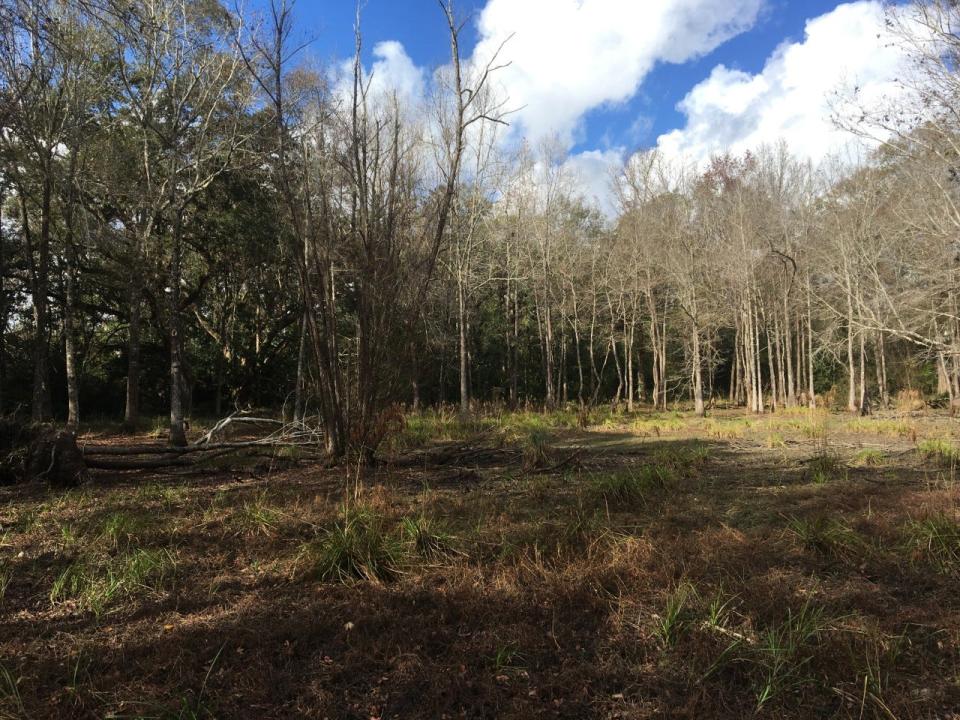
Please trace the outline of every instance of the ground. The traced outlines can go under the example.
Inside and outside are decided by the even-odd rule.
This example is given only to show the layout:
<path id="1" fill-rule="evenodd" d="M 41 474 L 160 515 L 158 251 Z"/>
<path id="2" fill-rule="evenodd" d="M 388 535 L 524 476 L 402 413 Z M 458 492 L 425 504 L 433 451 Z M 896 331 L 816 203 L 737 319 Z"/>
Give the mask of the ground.
<path id="1" fill-rule="evenodd" d="M 960 494 L 956 483 L 957 421 L 922 412 L 861 419 L 801 411 L 759 417 L 719 410 L 704 420 L 677 412 L 579 418 L 571 413 L 488 414 L 466 421 L 439 412 L 410 417 L 384 453 L 394 460 L 375 469 L 323 467 L 294 452 L 173 472 L 97 473 L 81 488 L 63 492 L 35 485 L 0 488 L 0 718 L 744 718 L 960 718 Z M 80 443 L 117 442 L 103 433 L 89 433 Z"/>

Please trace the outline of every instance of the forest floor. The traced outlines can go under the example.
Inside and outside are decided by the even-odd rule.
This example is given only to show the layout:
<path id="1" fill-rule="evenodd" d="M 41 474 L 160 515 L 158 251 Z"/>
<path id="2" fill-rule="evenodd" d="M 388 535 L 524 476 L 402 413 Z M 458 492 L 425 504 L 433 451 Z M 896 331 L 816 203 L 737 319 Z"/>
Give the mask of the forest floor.
<path id="1" fill-rule="evenodd" d="M 884 415 L 863 419 L 803 411 L 759 417 L 720 410 L 704 420 L 678 412 L 605 418 L 582 430 L 569 413 L 498 415 L 467 423 L 436 413 L 411 417 L 389 450 L 399 460 L 370 470 L 326 468 L 290 454 L 175 472 L 97 473 L 81 488 L 62 492 L 34 485 L 0 488 L 0 718 L 592 718 L 960 718 L 960 432 L 959 422 L 938 414 Z M 106 433 L 91 433 L 81 443 L 118 442 Z"/>

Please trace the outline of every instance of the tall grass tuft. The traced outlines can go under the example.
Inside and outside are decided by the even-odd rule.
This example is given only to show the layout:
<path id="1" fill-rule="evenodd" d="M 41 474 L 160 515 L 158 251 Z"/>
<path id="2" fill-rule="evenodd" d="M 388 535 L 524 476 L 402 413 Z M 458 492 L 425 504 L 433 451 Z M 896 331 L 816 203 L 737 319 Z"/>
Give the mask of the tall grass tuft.
<path id="1" fill-rule="evenodd" d="M 404 554 L 402 542 L 386 526 L 382 518 L 366 508 L 349 508 L 344 510 L 342 517 L 318 539 L 304 546 L 301 551 L 300 563 L 306 566 L 306 576 L 316 579 L 344 583 L 357 580 L 388 581 L 399 575 Z"/>
<path id="2" fill-rule="evenodd" d="M 942 512 L 925 519 L 908 523 L 905 529 L 906 546 L 914 559 L 926 562 L 943 574 L 953 574 L 960 570 L 960 523 Z"/>

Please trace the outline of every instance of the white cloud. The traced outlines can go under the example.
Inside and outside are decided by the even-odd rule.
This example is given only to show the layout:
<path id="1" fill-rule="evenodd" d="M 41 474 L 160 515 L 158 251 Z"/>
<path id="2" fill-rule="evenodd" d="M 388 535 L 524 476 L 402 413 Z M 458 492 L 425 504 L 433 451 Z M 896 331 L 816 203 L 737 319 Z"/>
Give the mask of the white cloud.
<path id="1" fill-rule="evenodd" d="M 411 99 L 419 99 L 423 97 L 425 85 L 425 71 L 415 65 L 399 41 L 385 41 L 374 45 L 373 54 L 376 59 L 371 68 L 371 90 L 372 94 L 387 93 L 396 93 L 400 98 Z"/>
<path id="2" fill-rule="evenodd" d="M 621 168 L 625 157 L 624 148 L 616 148 L 603 151 L 586 151 L 569 156 L 564 165 L 574 181 L 574 187 L 584 199 L 593 204 L 608 218 L 616 214 L 616 199 L 613 187 L 614 174 Z"/>
<path id="3" fill-rule="evenodd" d="M 847 149 L 854 140 L 851 135 L 835 126 L 831 119 L 831 98 L 845 87 L 859 87 L 860 98 L 869 102 L 900 93 L 895 79 L 905 71 L 907 62 L 901 50 L 892 45 L 885 29 L 882 3 L 875 0 L 864 0 L 839 6 L 830 12 L 808 21 L 803 41 L 782 44 L 767 60 L 762 71 L 754 75 L 719 65 L 681 101 L 678 107 L 686 116 L 686 125 L 658 138 L 658 146 L 669 155 L 690 157 L 702 162 L 711 154 L 728 150 L 737 153 L 785 140 L 794 154 L 817 161 L 832 153 Z"/>
<path id="4" fill-rule="evenodd" d="M 370 84 L 368 96 L 374 106 L 391 101 L 395 97 L 405 106 L 409 107 L 417 104 L 424 97 L 427 81 L 427 72 L 416 65 L 407 53 L 402 43 L 395 41 L 385 41 L 375 44 L 372 50 L 374 61 L 370 67 L 363 69 L 364 81 Z M 343 102 L 348 102 L 352 96 L 354 67 L 352 59 L 341 62 L 335 69 L 334 84 L 336 92 Z"/>
<path id="5" fill-rule="evenodd" d="M 520 131 L 534 142 L 557 132 L 566 143 L 572 143 L 584 114 L 601 105 L 629 100 L 657 62 L 681 63 L 704 54 L 753 25 L 765 0 L 489 0 L 478 19 L 480 38 L 473 60 L 482 64 L 507 40 L 500 57 L 511 65 L 499 71 L 496 78 L 514 107 L 523 106 L 514 118 Z"/>

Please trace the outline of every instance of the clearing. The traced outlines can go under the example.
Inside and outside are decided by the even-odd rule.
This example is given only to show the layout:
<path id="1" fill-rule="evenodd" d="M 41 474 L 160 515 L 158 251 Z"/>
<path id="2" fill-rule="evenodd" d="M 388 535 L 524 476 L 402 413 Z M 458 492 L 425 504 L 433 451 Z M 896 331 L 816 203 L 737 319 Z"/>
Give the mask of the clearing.
<path id="1" fill-rule="evenodd" d="M 489 414 L 464 422 L 444 412 L 411 416 L 387 453 L 396 460 L 374 469 L 326 468 L 293 453 L 189 470 L 126 473 L 99 472 L 79 490 L 55 491 L 36 485 L 0 488 L 0 718 L 653 718 L 960 718 L 960 517 L 955 467 L 959 458 L 956 420 L 932 414 L 861 419 L 804 411 L 759 417 L 718 410 L 705 420 L 681 413 L 599 416 L 581 430 L 575 414 Z M 82 444 L 112 442 L 106 434 L 87 434 Z"/>

